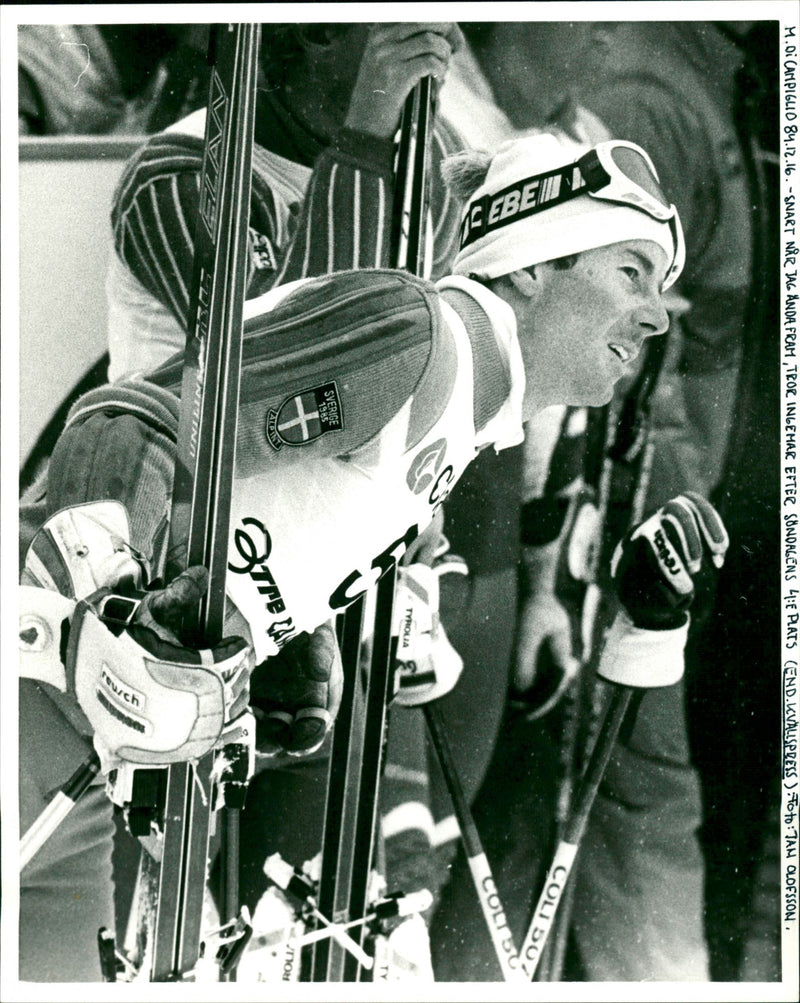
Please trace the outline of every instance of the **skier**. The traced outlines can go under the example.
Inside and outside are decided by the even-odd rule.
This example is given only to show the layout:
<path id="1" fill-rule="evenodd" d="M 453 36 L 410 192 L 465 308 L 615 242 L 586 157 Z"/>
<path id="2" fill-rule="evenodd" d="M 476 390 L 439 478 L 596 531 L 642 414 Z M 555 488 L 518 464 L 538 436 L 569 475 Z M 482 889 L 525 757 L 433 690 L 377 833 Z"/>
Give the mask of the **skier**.
<path id="1" fill-rule="evenodd" d="M 393 209 L 393 141 L 405 99 L 421 76 L 431 75 L 439 87 L 446 78 L 450 59 L 463 43 L 455 23 L 262 25 L 261 71 L 264 79 L 257 96 L 250 221 L 250 265 L 247 299 L 294 279 L 344 269 L 388 265 Z M 157 367 L 183 346 L 194 248 L 194 222 L 198 207 L 204 112 L 198 112 L 150 139 L 128 164 L 115 196 L 111 214 L 115 248 L 108 277 L 110 378 L 115 381 Z M 319 850 L 327 763 L 319 756 L 311 762 L 260 771 L 252 782 L 242 841 L 241 867 L 243 899 L 254 909 L 267 885 L 262 868 L 266 854 L 277 851 L 300 862 Z M 393 715 L 382 809 L 387 843 L 387 868 L 404 886 L 411 882 L 427 887 L 440 880 L 430 854 L 424 807 L 427 801 L 424 729 L 419 712 L 401 711 Z M 439 166 L 443 156 L 465 146 L 445 120 L 437 116 L 431 143 L 430 277 L 444 276 L 457 249 L 459 206 L 440 181 Z M 297 803 L 305 806 L 298 840 Z"/>
<path id="2" fill-rule="evenodd" d="M 201 658 L 207 684 L 202 715 L 193 699 L 198 655 L 175 648 L 177 638 L 156 625 L 176 599 L 203 586 L 203 572 L 193 569 L 162 592 L 152 592 L 119 637 L 104 624 L 96 590 L 159 581 L 172 471 L 181 360 L 176 358 L 149 377 L 90 392 L 73 410 L 50 463 L 45 519 L 25 557 L 21 637 L 23 688 L 21 751 L 23 832 L 51 788 L 71 772 L 92 736 L 107 771 L 118 761 L 168 762 L 201 754 L 248 697 L 261 718 L 259 741 L 269 754 L 286 745 L 298 752 L 317 746 L 336 711 L 339 665 L 330 633 L 318 635 L 319 657 L 294 663 L 292 675 L 279 655 L 289 640 L 320 627 L 371 583 L 387 559 L 400 556 L 432 519 L 454 483 L 481 447 L 509 447 L 520 440 L 522 420 L 553 403 L 604 404 L 646 338 L 664 333 L 668 322 L 660 296 L 681 270 L 682 241 L 677 213 L 663 198 L 646 154 L 632 145 L 609 143 L 568 164 L 556 138 L 543 135 L 505 145 L 487 165 L 459 161 L 454 169 L 486 175 L 465 211 L 455 273 L 436 285 L 381 268 L 303 280 L 270 291 L 247 304 L 229 584 L 237 636 Z M 22 877 L 22 977 L 52 980 L 92 978 L 85 954 L 103 920 L 110 926 L 110 811 L 99 788 L 92 789 Z"/>

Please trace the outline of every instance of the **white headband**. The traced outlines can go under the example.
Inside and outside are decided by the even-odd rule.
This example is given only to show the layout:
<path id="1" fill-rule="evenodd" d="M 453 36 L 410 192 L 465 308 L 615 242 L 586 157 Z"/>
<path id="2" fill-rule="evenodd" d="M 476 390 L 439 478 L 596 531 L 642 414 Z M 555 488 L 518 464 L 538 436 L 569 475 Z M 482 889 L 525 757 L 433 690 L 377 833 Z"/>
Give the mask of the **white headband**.
<path id="1" fill-rule="evenodd" d="M 481 278 L 493 278 L 526 267 L 572 254 L 628 240 L 640 239 L 653 241 L 663 248 L 670 263 L 676 254 L 670 226 L 634 208 L 593 198 L 588 195 L 580 195 L 532 215 L 524 216 L 467 244 L 456 256 L 452 270 L 454 274 L 475 275 Z M 463 218 L 463 224 L 470 209 L 479 199 L 505 193 L 522 180 L 560 168 L 579 158 L 591 148 L 547 133 L 510 141 L 502 145 L 495 154 L 484 182 L 473 196 Z M 497 214 L 502 214 L 503 207 L 490 202 Z"/>

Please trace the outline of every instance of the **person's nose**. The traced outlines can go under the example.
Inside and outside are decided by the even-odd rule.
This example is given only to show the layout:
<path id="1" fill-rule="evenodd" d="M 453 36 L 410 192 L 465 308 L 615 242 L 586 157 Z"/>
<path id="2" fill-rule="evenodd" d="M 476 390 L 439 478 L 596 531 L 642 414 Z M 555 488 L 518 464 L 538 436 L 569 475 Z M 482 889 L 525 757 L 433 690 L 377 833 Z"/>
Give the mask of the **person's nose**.
<path id="1" fill-rule="evenodd" d="M 645 338 L 665 334 L 669 327 L 669 316 L 665 307 L 663 296 L 659 291 L 650 295 L 637 314 L 637 322 Z"/>

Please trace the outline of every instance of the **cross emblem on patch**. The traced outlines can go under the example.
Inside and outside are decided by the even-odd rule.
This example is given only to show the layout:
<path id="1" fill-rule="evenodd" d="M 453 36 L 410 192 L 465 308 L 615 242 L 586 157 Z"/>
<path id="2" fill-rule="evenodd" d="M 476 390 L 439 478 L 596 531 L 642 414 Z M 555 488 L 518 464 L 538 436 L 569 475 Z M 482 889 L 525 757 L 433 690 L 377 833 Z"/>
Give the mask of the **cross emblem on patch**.
<path id="1" fill-rule="evenodd" d="M 336 383 L 332 381 L 316 387 L 303 390 L 285 399 L 278 409 L 270 409 L 267 414 L 266 431 L 268 441 L 277 451 L 284 445 L 301 446 L 311 442 L 328 432 L 342 430 L 344 426 L 341 403 Z"/>

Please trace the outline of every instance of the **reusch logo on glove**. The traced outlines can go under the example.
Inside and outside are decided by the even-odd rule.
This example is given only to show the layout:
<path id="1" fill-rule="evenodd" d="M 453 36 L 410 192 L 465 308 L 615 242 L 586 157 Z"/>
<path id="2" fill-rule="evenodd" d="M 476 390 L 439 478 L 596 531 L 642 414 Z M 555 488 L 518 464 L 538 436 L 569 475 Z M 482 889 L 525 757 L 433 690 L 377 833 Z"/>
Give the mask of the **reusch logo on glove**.
<path id="1" fill-rule="evenodd" d="M 304 390 L 284 400 L 278 410 L 270 409 L 267 416 L 266 433 L 268 440 L 274 449 L 279 450 L 283 445 L 298 446 L 306 445 L 328 432 L 339 431 L 344 428 L 342 407 L 336 383 L 332 382 Z"/>
<path id="2" fill-rule="evenodd" d="M 145 700 L 144 695 L 124 684 L 112 673 L 108 666 L 104 664 L 102 669 L 101 680 L 108 690 L 109 689 L 116 699 L 121 701 L 130 706 L 143 709 Z"/>
<path id="3" fill-rule="evenodd" d="M 680 567 L 673 552 L 669 546 L 662 530 L 657 530 L 654 534 L 653 538 L 659 559 L 671 575 L 675 575 L 679 573 Z"/>
<path id="4" fill-rule="evenodd" d="M 132 715 L 129 707 L 135 707 L 143 710 L 145 703 L 144 695 L 122 682 L 110 669 L 107 664 L 103 663 L 101 671 L 100 682 L 103 688 L 98 687 L 96 691 L 97 699 L 107 712 L 127 727 L 142 734 L 150 734 L 149 724 L 141 719 Z"/>

